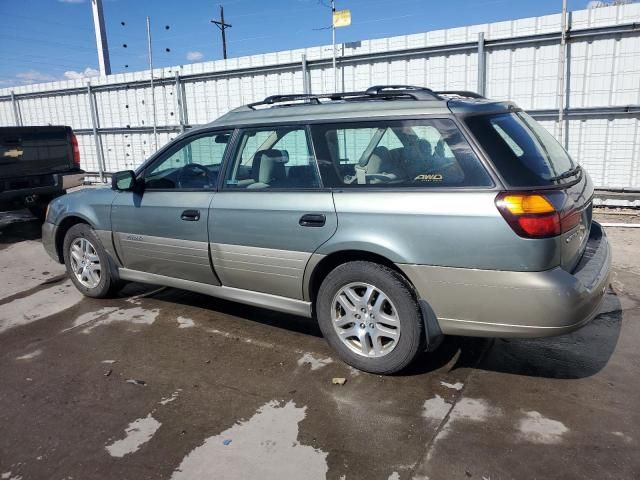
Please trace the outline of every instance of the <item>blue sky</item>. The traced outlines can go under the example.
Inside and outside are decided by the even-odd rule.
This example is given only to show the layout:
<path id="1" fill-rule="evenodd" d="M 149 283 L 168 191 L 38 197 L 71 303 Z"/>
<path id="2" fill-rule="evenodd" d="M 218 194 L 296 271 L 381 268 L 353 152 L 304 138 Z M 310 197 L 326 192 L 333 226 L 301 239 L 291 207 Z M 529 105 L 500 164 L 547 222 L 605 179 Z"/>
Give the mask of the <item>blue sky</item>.
<path id="1" fill-rule="evenodd" d="M 151 16 L 155 66 L 167 66 L 222 58 L 220 33 L 210 20 L 219 14 L 219 3 L 225 6 L 225 20 L 232 25 L 227 34 L 229 57 L 326 44 L 331 42 L 330 10 L 317 0 L 103 0 L 113 73 L 145 69 L 147 65 L 145 16 Z M 4 24 L 0 32 L 0 87 L 72 78 L 85 73 L 90 75 L 98 68 L 90 0 L 0 0 L 0 16 Z M 561 0 L 336 0 L 337 9 L 349 8 L 352 12 L 352 26 L 337 30 L 337 42 L 344 42 L 421 32 L 437 29 L 555 13 L 561 8 Z M 588 0 L 568 0 L 569 10 L 584 9 Z"/>

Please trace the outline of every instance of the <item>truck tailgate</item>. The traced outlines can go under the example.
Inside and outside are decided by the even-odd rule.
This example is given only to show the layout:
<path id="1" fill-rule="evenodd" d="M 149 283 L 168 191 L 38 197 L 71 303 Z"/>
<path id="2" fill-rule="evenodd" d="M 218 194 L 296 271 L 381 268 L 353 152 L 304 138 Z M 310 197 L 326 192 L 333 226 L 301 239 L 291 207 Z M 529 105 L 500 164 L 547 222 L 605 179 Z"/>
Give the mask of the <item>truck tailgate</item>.
<path id="1" fill-rule="evenodd" d="M 38 126 L 36 127 L 8 127 L 0 128 L 0 178 L 7 178 L 49 174 L 67 171 L 76 168 L 73 162 L 73 152 L 71 142 L 71 128 L 63 126 Z"/>

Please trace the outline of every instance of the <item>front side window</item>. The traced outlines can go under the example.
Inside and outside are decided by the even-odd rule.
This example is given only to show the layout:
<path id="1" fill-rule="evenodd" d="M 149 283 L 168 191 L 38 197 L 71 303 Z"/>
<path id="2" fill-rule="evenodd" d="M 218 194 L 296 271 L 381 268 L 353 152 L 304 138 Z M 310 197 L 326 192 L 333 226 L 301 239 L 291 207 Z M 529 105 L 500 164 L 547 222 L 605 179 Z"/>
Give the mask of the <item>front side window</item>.
<path id="1" fill-rule="evenodd" d="M 151 166 L 144 176 L 146 189 L 208 189 L 215 188 L 227 146 L 231 136 L 231 132 L 215 132 L 189 139 L 183 143 L 179 143 Z"/>
<path id="2" fill-rule="evenodd" d="M 382 121 L 312 126 L 313 138 L 323 183 L 331 187 L 490 187 L 493 182 L 454 122 L 448 119 Z"/>
<path id="3" fill-rule="evenodd" d="M 243 189 L 252 190 L 282 188 L 316 188 L 320 186 L 318 170 L 307 136 L 306 129 L 298 127 L 277 127 L 262 129 L 248 129 L 241 133 L 235 158 L 226 175 L 224 189 Z"/>
<path id="4" fill-rule="evenodd" d="M 579 171 L 568 154 L 549 132 L 528 115 L 523 112 L 490 115 L 481 115 L 470 117 L 466 120 L 468 126 L 508 184 L 516 187 L 547 186 L 574 180 Z"/>

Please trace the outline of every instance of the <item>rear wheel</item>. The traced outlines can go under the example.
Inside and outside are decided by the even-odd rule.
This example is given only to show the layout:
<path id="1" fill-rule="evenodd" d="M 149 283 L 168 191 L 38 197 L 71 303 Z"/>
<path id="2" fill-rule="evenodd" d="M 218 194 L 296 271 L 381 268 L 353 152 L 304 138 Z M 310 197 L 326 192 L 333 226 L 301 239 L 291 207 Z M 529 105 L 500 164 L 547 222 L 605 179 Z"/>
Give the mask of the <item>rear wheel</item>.
<path id="1" fill-rule="evenodd" d="M 33 202 L 26 205 L 28 209 L 33 216 L 37 218 L 41 221 L 45 220 L 47 208 L 50 201 L 58 196 L 50 195 L 48 196 L 40 196 L 36 198 Z"/>
<path id="2" fill-rule="evenodd" d="M 64 239 L 63 252 L 66 269 L 69 276 L 79 291 L 88 297 L 104 298 L 112 295 L 119 287 L 114 267 L 112 262 L 94 231 L 91 227 L 85 224 L 77 224 L 70 228 Z"/>
<path id="3" fill-rule="evenodd" d="M 423 341 L 423 324 L 419 307 L 409 283 L 399 274 L 386 266 L 364 261 L 353 261 L 339 266 L 329 273 L 323 282 L 318 293 L 316 308 L 319 324 L 325 338 L 345 362 L 359 369 L 373 373 L 384 374 L 396 373 L 410 364 L 420 352 Z"/>

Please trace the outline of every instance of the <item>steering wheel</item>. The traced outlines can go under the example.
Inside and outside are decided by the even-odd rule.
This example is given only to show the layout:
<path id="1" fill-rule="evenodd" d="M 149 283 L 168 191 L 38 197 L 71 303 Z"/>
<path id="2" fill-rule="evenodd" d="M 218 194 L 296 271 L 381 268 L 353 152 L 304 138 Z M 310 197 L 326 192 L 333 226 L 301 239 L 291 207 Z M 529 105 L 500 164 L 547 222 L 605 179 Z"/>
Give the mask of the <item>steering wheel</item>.
<path id="1" fill-rule="evenodd" d="M 211 173 L 209 169 L 201 164 L 193 163 L 187 163 L 179 171 L 177 178 L 177 181 L 179 188 L 201 188 L 211 184 Z M 183 184 L 184 181 L 187 184 Z"/>

